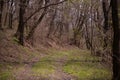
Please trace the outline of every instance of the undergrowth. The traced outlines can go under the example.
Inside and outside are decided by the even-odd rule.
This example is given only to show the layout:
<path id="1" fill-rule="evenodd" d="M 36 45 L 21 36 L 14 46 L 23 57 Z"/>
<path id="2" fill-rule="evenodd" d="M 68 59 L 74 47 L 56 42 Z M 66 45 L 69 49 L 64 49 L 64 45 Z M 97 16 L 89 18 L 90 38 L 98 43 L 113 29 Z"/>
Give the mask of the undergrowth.
<path id="1" fill-rule="evenodd" d="M 15 80 L 15 78 L 13 77 L 11 69 L 14 68 L 9 64 L 0 64 L 0 80 Z"/>

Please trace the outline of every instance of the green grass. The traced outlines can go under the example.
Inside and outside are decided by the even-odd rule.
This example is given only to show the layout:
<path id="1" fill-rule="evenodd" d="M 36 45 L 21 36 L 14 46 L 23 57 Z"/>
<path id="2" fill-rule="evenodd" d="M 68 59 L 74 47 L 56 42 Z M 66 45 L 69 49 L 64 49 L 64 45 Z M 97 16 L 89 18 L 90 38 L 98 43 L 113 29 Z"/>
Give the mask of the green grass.
<path id="1" fill-rule="evenodd" d="M 49 50 L 45 51 L 46 53 L 44 57 L 40 58 L 40 61 L 32 65 L 32 69 L 34 77 L 35 76 L 40 76 L 44 78 L 49 78 L 50 75 L 56 72 L 57 69 L 60 68 L 66 73 L 77 78 L 77 80 L 111 80 L 111 75 L 112 75 L 110 70 L 98 62 L 97 61 L 102 59 L 99 57 L 92 56 L 89 51 L 77 49 L 65 50 L 47 49 Z M 13 76 L 12 78 L 12 73 L 13 67 L 11 65 L 7 65 L 6 70 L 4 70 L 4 67 L 5 65 L 0 64 L 0 80 L 14 80 Z M 33 54 L 35 53 L 29 51 L 29 49 L 22 47 L 23 51 L 27 52 L 25 53 L 31 56 L 30 57 L 30 58 L 34 57 L 38 55 L 37 53 Z M 25 67 L 22 65 L 21 64 L 20 69 L 17 69 L 17 71 L 21 70 Z M 63 62 L 59 61 L 61 60 L 65 61 Z M 97 62 L 92 62 L 92 61 L 96 61 Z M 63 65 L 60 65 L 61 64 Z"/>
<path id="2" fill-rule="evenodd" d="M 52 74 L 52 72 L 53 74 L 55 70 L 55 66 L 50 63 L 52 62 L 46 61 L 41 62 L 43 61 L 39 62 L 33 65 L 32 70 L 35 74 L 33 74 L 37 76 L 48 77 L 48 75 Z"/>
<path id="3" fill-rule="evenodd" d="M 59 51 L 54 49 L 49 49 L 46 56 L 42 58 L 41 58 L 39 62 L 33 65 L 32 70 L 32 71 L 36 73 L 33 75 L 36 75 L 44 77 L 49 77 L 47 76 L 55 72 L 58 65 L 56 65 L 57 62 L 55 61 L 62 58 L 67 55 L 69 54 L 63 51 Z"/>
<path id="4" fill-rule="evenodd" d="M 91 62 L 93 61 L 97 61 L 102 59 L 99 57 L 92 56 L 91 57 L 90 52 L 82 50 L 81 52 L 81 50 L 77 51 L 78 50 L 74 51 L 76 50 L 70 52 L 72 52 L 68 58 L 69 58 L 67 62 L 65 64 L 63 68 L 63 71 L 73 76 L 77 77 L 78 80 L 111 80 L 111 75 L 112 75 L 109 69 L 105 68 L 103 65 L 98 62 Z"/>
<path id="5" fill-rule="evenodd" d="M 111 76 L 111 75 L 110 71 L 103 67 L 101 64 L 97 63 L 90 63 L 76 62 L 69 62 L 65 64 L 63 68 L 64 71 L 78 78 L 78 80 L 110 80 Z"/>
<path id="6" fill-rule="evenodd" d="M 46 59 L 51 60 L 55 61 L 53 60 L 58 60 L 68 56 L 70 54 L 64 51 L 53 51 L 53 53 L 52 51 L 50 55 L 49 53 L 49 55 L 44 58 Z"/>
<path id="7" fill-rule="evenodd" d="M 35 64 L 33 67 L 33 71 L 40 75 L 44 76 L 54 73 L 56 69 L 56 67 L 59 67 L 59 64 L 63 64 L 64 63 L 58 63 L 57 60 L 65 60 L 64 65 L 62 66 L 61 66 L 64 72 L 71 75 L 76 77 L 79 80 L 110 80 L 111 78 L 111 71 L 98 62 L 97 61 L 102 59 L 99 57 L 91 56 L 90 52 L 85 50 L 74 49 L 70 50 L 62 50 L 50 49 L 48 50 L 49 54 L 42 58 L 41 58 L 40 62 Z M 96 61 L 97 62 L 92 62 L 92 61 Z"/>
<path id="8" fill-rule="evenodd" d="M 15 80 L 12 74 L 12 71 L 9 69 L 12 69 L 12 66 L 8 64 L 0 64 L 0 80 Z"/>
<path id="9" fill-rule="evenodd" d="M 12 38 L 12 39 L 14 43 L 18 44 L 19 40 L 15 37 Z"/>
<path id="10" fill-rule="evenodd" d="M 50 51 L 51 55 L 50 53 L 49 55 L 44 58 L 46 58 L 50 60 L 57 60 L 65 58 L 67 60 L 73 60 L 84 61 L 88 60 L 89 61 L 97 61 L 102 59 L 100 57 L 92 56 L 91 55 L 89 51 L 77 49 L 67 50 L 58 50 L 52 49 L 51 53 Z"/>
<path id="11" fill-rule="evenodd" d="M 1 72 L 0 75 L 0 80 L 14 80 L 14 79 L 11 72 L 9 71 L 3 71 L 5 72 Z"/>

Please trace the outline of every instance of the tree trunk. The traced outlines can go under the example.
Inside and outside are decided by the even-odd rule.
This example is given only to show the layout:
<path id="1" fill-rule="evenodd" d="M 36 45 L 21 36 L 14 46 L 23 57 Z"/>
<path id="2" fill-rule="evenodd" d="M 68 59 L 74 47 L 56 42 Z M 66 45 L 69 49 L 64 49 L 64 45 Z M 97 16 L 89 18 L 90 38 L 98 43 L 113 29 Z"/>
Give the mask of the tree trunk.
<path id="1" fill-rule="evenodd" d="M 114 34 L 113 39 L 113 47 L 112 45 L 113 49 L 112 48 L 113 55 L 113 80 L 120 80 L 120 49 L 119 51 L 120 47 L 120 33 L 119 24 L 118 11 L 118 7 L 117 0 L 111 0 L 112 11 L 112 15 L 113 27 Z"/>
<path id="2" fill-rule="evenodd" d="M 2 14 L 3 10 L 4 0 L 0 0 L 0 29 L 2 29 Z"/>
<path id="3" fill-rule="evenodd" d="M 108 29 L 109 25 L 108 24 L 108 16 L 107 3 L 108 3 L 107 0 L 102 0 L 103 11 L 104 15 L 104 22 L 103 31 L 105 36 L 104 37 L 104 42 L 103 46 L 104 50 L 106 49 L 107 45 L 107 37 L 106 33 Z"/>
<path id="4" fill-rule="evenodd" d="M 13 15 L 12 13 L 13 9 L 13 5 L 12 7 L 13 3 L 13 0 L 11 0 L 9 13 L 9 28 L 12 29 L 12 21 Z"/>
<path id="5" fill-rule="evenodd" d="M 20 4 L 19 15 L 19 23 L 18 28 L 16 34 L 17 38 L 18 36 L 19 42 L 22 46 L 23 44 L 24 46 L 24 17 L 25 9 L 25 5 L 26 1 L 24 0 L 20 0 Z"/>

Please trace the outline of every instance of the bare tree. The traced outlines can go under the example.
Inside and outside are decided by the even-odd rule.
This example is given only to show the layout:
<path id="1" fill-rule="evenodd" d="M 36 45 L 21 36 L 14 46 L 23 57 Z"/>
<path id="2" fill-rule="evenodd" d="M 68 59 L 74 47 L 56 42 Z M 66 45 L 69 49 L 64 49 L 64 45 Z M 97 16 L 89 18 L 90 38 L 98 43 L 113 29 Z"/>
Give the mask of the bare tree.
<path id="1" fill-rule="evenodd" d="M 17 28 L 16 36 L 18 37 L 19 41 L 20 44 L 23 45 L 24 45 L 24 17 L 26 5 L 25 6 L 26 0 L 20 0 L 20 4 L 19 13 L 19 21 L 18 30 Z"/>
<path id="2" fill-rule="evenodd" d="M 120 30 L 119 23 L 118 10 L 118 2 L 117 4 L 118 0 L 111 0 L 112 11 L 112 15 L 113 27 L 114 34 L 113 39 L 113 47 L 112 45 L 113 49 L 112 48 L 113 55 L 113 80 L 119 80 L 120 78 Z"/>
<path id="3" fill-rule="evenodd" d="M 0 29 L 2 29 L 2 16 L 3 12 L 2 14 L 3 10 L 4 0 L 0 0 Z"/>

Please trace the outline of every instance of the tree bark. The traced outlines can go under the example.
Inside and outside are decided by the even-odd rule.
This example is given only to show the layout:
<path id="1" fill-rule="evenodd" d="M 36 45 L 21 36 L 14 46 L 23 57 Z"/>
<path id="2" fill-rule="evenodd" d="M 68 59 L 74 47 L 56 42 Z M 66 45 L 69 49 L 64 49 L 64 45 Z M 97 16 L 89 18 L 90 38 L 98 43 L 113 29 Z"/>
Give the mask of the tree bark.
<path id="1" fill-rule="evenodd" d="M 12 29 L 12 21 L 13 15 L 12 13 L 13 9 L 13 5 L 12 7 L 13 3 L 13 0 L 11 0 L 9 13 L 9 28 Z"/>
<path id="2" fill-rule="evenodd" d="M 108 20 L 108 18 L 109 14 L 108 16 L 107 3 L 108 3 L 107 0 L 102 0 L 103 11 L 104 15 L 104 24 L 103 28 L 104 36 L 104 42 L 103 46 L 104 50 L 106 49 L 107 45 L 107 37 L 106 33 L 108 30 L 109 25 Z"/>
<path id="3" fill-rule="evenodd" d="M 0 0 L 0 29 L 2 29 L 2 14 L 3 10 L 4 0 Z"/>
<path id="4" fill-rule="evenodd" d="M 113 47 L 112 45 L 113 48 L 112 50 L 113 54 L 113 58 L 112 56 L 113 60 L 113 80 L 120 80 L 120 49 L 119 51 L 120 47 L 120 31 L 119 24 L 118 11 L 118 6 L 117 1 L 119 0 L 111 0 L 112 11 L 112 15 L 113 29 L 114 33 L 113 40 Z"/>
<path id="5" fill-rule="evenodd" d="M 18 36 L 19 42 L 22 46 L 23 44 L 24 46 L 24 20 L 25 6 L 26 0 L 20 0 L 20 4 L 19 15 L 19 23 L 18 28 L 16 34 L 17 38 Z"/>

